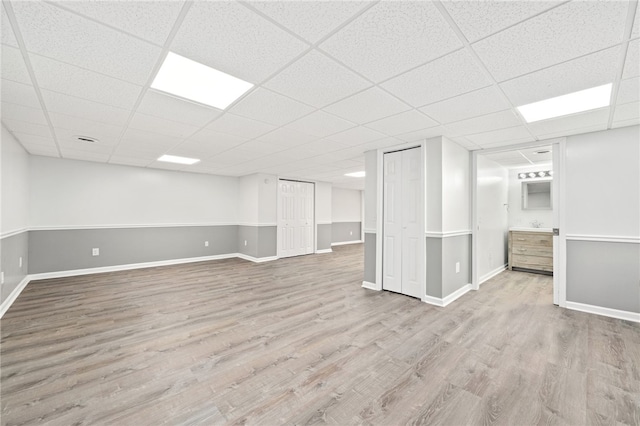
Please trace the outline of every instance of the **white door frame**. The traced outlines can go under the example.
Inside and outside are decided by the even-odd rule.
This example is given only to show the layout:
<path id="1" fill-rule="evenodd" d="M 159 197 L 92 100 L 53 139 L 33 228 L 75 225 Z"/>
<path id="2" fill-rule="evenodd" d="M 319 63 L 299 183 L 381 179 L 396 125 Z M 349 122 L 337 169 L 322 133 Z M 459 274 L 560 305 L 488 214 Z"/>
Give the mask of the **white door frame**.
<path id="1" fill-rule="evenodd" d="M 382 264 L 383 260 L 382 252 L 383 246 L 383 228 L 383 197 L 384 171 L 383 164 L 384 160 L 383 156 L 385 153 L 414 148 L 421 148 L 422 166 L 421 192 L 423 195 L 424 220 L 421 221 L 420 234 L 425 236 L 427 202 L 426 191 L 426 148 L 424 142 L 416 142 L 414 143 L 406 143 L 389 147 L 377 149 L 376 174 L 377 172 L 376 193 L 376 270 L 375 287 L 366 287 L 371 289 L 380 291 L 382 290 L 383 268 Z M 420 280 L 424 283 L 424 292 L 423 301 L 426 294 L 426 247 L 425 254 L 422 258 L 423 264 Z"/>
<path id="2" fill-rule="evenodd" d="M 472 208 L 472 289 L 479 290 L 478 268 L 479 250 L 477 238 L 479 226 L 478 219 L 477 171 L 477 156 L 485 154 L 510 151 L 548 145 L 552 145 L 553 163 L 553 209 L 554 221 L 553 228 L 559 228 L 559 236 L 553 238 L 554 251 L 553 258 L 554 265 L 553 286 L 554 303 L 562 307 L 566 307 L 566 233 L 565 220 L 566 170 L 565 166 L 566 146 L 566 137 L 535 141 L 502 147 L 472 151 L 472 198 L 471 202 Z"/>
<path id="3" fill-rule="evenodd" d="M 317 252 L 316 240 L 317 242 L 317 225 L 316 202 L 317 191 L 316 182 L 284 177 L 277 177 L 277 206 L 276 213 L 277 211 L 276 224 L 276 242 L 277 248 L 276 255 L 277 259 L 282 257 L 281 248 L 281 234 L 279 225 L 281 214 L 281 193 L 280 182 L 281 180 L 293 182 L 308 183 L 313 185 L 313 209 L 312 207 L 313 215 L 313 231 L 312 233 L 313 237 L 312 246 L 313 250 L 310 254 Z"/>

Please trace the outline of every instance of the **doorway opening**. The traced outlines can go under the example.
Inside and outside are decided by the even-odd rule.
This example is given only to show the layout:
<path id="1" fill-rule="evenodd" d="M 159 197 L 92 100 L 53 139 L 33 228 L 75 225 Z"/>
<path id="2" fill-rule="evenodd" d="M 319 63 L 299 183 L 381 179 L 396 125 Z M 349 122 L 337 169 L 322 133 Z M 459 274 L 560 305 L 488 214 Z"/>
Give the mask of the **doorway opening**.
<path id="1" fill-rule="evenodd" d="M 310 254 L 315 252 L 315 183 L 280 179 L 278 183 L 277 230 L 277 254 L 279 258 Z"/>

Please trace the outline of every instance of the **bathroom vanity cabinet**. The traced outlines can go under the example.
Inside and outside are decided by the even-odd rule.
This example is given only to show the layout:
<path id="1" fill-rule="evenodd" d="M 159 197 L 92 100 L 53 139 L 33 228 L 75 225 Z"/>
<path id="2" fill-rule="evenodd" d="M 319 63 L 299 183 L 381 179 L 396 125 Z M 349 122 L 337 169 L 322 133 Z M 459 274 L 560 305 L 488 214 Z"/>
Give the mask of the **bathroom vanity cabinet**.
<path id="1" fill-rule="evenodd" d="M 552 275 L 553 271 L 553 233 L 545 231 L 522 231 L 510 230 L 508 238 L 508 257 L 509 269 L 523 270 Z"/>

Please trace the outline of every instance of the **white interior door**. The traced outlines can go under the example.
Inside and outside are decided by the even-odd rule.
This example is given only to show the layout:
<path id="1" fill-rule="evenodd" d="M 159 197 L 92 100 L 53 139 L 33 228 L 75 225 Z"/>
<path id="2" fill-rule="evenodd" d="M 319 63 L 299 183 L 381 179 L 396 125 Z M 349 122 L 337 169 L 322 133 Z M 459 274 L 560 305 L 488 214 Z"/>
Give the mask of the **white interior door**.
<path id="1" fill-rule="evenodd" d="M 396 292 L 402 293 L 402 181 L 402 151 L 384 154 L 383 203 L 384 208 L 383 217 L 383 289 Z"/>
<path id="2" fill-rule="evenodd" d="M 310 183 L 283 180 L 279 180 L 279 197 L 278 220 L 278 257 L 287 257 L 313 253 L 314 237 L 313 231 L 314 227 L 314 185 Z"/>
<path id="3" fill-rule="evenodd" d="M 422 165 L 421 152 L 418 148 L 384 154 L 383 201 L 383 289 L 421 298 L 423 294 L 424 281 L 423 274 L 425 258 L 424 253 L 424 240 L 421 220 L 423 216 L 422 177 Z"/>

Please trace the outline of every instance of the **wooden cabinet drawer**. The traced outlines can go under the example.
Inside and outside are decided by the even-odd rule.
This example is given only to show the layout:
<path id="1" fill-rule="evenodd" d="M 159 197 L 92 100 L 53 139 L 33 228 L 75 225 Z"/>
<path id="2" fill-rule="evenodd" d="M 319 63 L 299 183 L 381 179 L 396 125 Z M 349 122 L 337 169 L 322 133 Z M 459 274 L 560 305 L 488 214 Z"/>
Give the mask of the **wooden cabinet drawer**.
<path id="1" fill-rule="evenodd" d="M 518 246 L 541 247 L 552 247 L 553 245 L 552 235 L 545 234 L 541 233 L 537 233 L 513 232 L 512 237 L 512 243 L 514 247 Z"/>
<path id="2" fill-rule="evenodd" d="M 546 272 L 553 272 L 553 235 L 548 232 L 509 231 L 509 268 L 525 268 L 530 270 Z"/>
<path id="3" fill-rule="evenodd" d="M 553 257 L 545 257 L 525 255 L 513 254 L 512 259 L 513 267 L 519 267 L 533 269 L 552 270 L 553 264 Z"/>
<path id="4" fill-rule="evenodd" d="M 512 253 L 515 255 L 527 255 L 532 256 L 551 257 L 553 256 L 552 247 L 547 247 L 525 246 L 512 246 Z"/>

